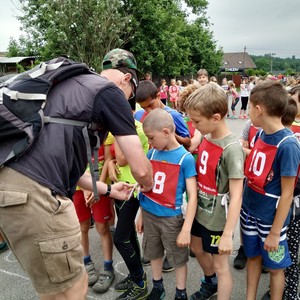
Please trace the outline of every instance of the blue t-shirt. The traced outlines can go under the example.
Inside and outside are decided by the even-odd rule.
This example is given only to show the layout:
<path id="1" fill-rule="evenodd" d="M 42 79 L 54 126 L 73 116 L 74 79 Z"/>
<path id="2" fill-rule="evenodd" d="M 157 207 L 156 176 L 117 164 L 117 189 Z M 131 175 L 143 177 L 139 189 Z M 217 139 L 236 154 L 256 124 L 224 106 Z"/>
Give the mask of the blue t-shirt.
<path id="1" fill-rule="evenodd" d="M 169 163 L 178 164 L 185 153 L 187 153 L 182 162 L 180 166 L 180 172 L 176 192 L 176 204 L 175 202 L 176 209 L 169 208 L 158 204 L 147 197 L 141 193 L 139 195 L 140 204 L 142 208 L 148 212 L 160 217 L 176 216 L 182 214 L 181 207 L 183 203 L 183 194 L 186 190 L 186 179 L 191 177 L 196 176 L 195 160 L 191 154 L 181 145 L 181 146 L 175 149 L 167 151 L 160 151 L 156 150 L 152 158 L 153 160 L 160 161 L 164 161 Z M 151 158 L 153 150 L 155 149 L 151 149 L 147 154 L 147 158 Z"/>
<path id="2" fill-rule="evenodd" d="M 291 137 L 284 140 L 280 145 L 277 151 L 272 167 L 273 177 L 264 187 L 266 193 L 277 195 L 281 195 L 281 176 L 290 177 L 297 176 L 300 160 L 300 146 L 296 138 Z M 273 224 L 274 219 L 276 212 L 277 199 L 269 196 L 258 193 L 248 186 L 246 181 L 243 196 L 243 208 L 255 217 L 267 224 Z M 288 129 L 285 128 L 273 134 L 268 135 L 264 132 L 261 133 L 260 137 L 263 142 L 272 145 L 276 145 L 286 136 L 292 136 L 292 132 Z M 286 225 L 289 220 L 289 216 L 285 222 L 285 223 Z"/>
<path id="3" fill-rule="evenodd" d="M 167 106 L 166 105 L 163 109 L 170 113 L 173 119 L 175 126 L 175 133 L 180 136 L 183 137 L 190 137 L 190 135 L 187 127 L 183 117 L 179 112 Z M 142 109 L 137 111 L 134 113 L 134 118 L 139 121 L 142 122 L 143 114 L 144 116 L 145 111 L 146 110 Z"/>

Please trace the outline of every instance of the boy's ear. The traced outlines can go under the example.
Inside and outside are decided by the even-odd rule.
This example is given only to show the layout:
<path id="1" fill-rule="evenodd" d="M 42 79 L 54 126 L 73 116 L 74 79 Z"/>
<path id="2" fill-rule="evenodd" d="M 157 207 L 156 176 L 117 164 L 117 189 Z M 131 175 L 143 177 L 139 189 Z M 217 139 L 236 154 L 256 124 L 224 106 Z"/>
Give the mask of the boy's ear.
<path id="1" fill-rule="evenodd" d="M 158 92 L 157 95 L 156 99 L 159 99 L 160 101 L 160 92 Z"/>
<path id="2" fill-rule="evenodd" d="M 220 114 L 218 113 L 215 114 L 211 117 L 215 120 L 213 121 L 220 121 L 222 118 Z"/>
<path id="3" fill-rule="evenodd" d="M 167 128 L 163 128 L 162 131 L 166 136 L 169 136 L 170 134 L 170 130 Z"/>

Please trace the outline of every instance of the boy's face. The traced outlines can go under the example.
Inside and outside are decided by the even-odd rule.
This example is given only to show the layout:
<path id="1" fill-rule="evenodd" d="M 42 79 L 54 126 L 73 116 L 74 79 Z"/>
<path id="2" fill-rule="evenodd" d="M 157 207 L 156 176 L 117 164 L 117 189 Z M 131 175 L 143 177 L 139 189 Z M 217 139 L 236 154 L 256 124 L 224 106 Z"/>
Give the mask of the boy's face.
<path id="1" fill-rule="evenodd" d="M 148 139 L 148 141 L 149 145 L 158 150 L 165 150 L 168 144 L 168 138 L 169 136 L 168 131 L 167 129 L 163 129 L 160 131 L 152 129 L 148 127 L 144 127 L 144 132 Z"/>
<path id="2" fill-rule="evenodd" d="M 298 92 L 295 93 L 291 96 L 295 101 L 297 104 L 298 110 L 297 117 L 299 117 L 300 115 L 300 102 L 298 100 Z"/>
<path id="3" fill-rule="evenodd" d="M 208 77 L 204 75 L 199 75 L 201 76 L 198 76 L 197 81 L 201 84 L 199 85 L 204 85 L 208 83 Z"/>
<path id="4" fill-rule="evenodd" d="M 215 121 L 213 117 L 209 118 L 206 117 L 195 111 L 188 111 L 188 114 L 191 120 L 194 127 L 203 135 L 209 134 L 210 133 L 214 131 L 215 127 Z"/>
<path id="5" fill-rule="evenodd" d="M 260 125 L 259 120 L 258 118 L 260 111 L 260 107 L 259 109 L 256 105 L 255 107 L 251 101 L 249 103 L 249 116 L 251 121 L 253 125 L 254 126 L 256 127 L 260 127 L 261 123 Z"/>
<path id="6" fill-rule="evenodd" d="M 146 100 L 142 102 L 139 102 L 139 104 L 141 107 L 142 108 L 147 112 L 149 112 L 156 108 L 159 108 L 160 106 L 160 100 L 158 97 L 154 99 L 149 98 Z"/>

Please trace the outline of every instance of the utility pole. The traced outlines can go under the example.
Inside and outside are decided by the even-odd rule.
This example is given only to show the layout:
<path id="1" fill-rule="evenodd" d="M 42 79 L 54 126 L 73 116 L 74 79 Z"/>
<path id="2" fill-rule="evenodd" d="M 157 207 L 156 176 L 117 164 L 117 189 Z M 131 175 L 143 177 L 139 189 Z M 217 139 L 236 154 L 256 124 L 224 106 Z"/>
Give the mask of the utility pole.
<path id="1" fill-rule="evenodd" d="M 277 54 L 275 53 L 269 53 L 270 59 L 270 72 L 272 75 L 273 71 L 273 57 Z"/>
<path id="2" fill-rule="evenodd" d="M 244 46 L 243 59 L 242 64 L 243 74 L 243 78 L 245 75 L 245 60 L 246 46 Z"/>

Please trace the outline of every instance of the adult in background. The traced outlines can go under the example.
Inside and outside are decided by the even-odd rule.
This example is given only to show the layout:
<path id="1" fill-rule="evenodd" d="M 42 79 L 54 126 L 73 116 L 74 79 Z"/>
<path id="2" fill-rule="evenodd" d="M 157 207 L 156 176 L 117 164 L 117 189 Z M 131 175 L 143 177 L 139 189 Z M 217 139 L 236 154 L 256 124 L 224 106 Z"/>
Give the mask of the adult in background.
<path id="1" fill-rule="evenodd" d="M 89 174 L 84 174 L 87 164 L 87 156 L 85 142 L 80 128 L 62 124 L 47 124 L 32 149 L 16 162 L 10 162 L 0 170 L 0 232 L 28 275 L 41 300 L 63 299 L 78 300 L 85 299 L 87 292 L 87 276 L 82 259 L 83 254 L 80 242 L 81 236 L 79 223 L 71 198 L 77 183 L 83 188 L 92 190 L 92 181 Z M 100 76 L 96 74 L 83 74 L 65 80 L 52 88 L 49 92 L 45 115 L 76 119 L 80 121 L 93 122 L 97 125 L 99 136 L 103 138 L 108 131 L 112 132 L 128 161 L 133 175 L 144 191 L 152 189 L 152 168 L 142 150 L 141 144 L 136 132 L 130 106 L 127 100 L 133 96 L 138 85 L 137 68 L 136 61 L 132 53 L 121 49 L 114 49 L 105 56 L 103 62 L 103 71 Z M 129 186 L 121 182 L 111 186 L 97 181 L 97 187 L 100 194 L 126 200 Z"/>

